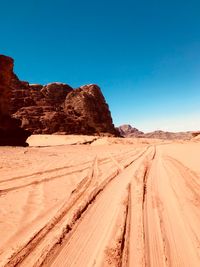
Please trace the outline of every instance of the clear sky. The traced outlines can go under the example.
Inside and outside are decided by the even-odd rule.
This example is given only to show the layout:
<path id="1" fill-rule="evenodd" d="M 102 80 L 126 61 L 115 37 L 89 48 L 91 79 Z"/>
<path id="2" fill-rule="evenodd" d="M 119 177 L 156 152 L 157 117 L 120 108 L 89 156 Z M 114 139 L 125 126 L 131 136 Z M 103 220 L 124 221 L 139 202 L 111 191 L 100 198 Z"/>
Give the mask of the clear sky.
<path id="1" fill-rule="evenodd" d="M 65 82 L 74 87 L 94 82 L 100 86 L 110 107 L 114 123 L 118 125 L 128 123 L 144 131 L 148 131 L 160 129 L 176 131 L 183 130 L 195 130 L 200 129 L 200 0 L 194 0 L 103 0 L 10 0 L 6 1 L 0 0 L 0 53 L 11 56 L 15 59 L 15 71 L 19 78 L 30 82 L 43 84 L 55 81 Z"/>

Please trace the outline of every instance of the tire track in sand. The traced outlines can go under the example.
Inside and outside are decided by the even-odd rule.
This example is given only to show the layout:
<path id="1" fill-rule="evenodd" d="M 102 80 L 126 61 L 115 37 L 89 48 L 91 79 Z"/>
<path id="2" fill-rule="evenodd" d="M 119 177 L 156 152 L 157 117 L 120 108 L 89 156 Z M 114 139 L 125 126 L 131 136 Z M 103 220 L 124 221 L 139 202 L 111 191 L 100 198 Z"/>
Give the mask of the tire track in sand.
<path id="1" fill-rule="evenodd" d="M 199 258 L 197 246 L 199 246 L 199 242 L 196 243 L 195 238 L 191 230 L 188 226 L 186 217 L 183 216 L 182 210 L 185 209 L 185 204 L 181 207 L 179 203 L 180 199 L 185 199 L 185 191 L 181 185 L 181 176 L 177 174 L 180 170 L 180 166 L 172 169 L 172 165 L 168 164 L 165 158 L 162 157 L 162 148 L 159 148 L 159 152 L 157 153 L 150 170 L 147 181 L 147 189 L 144 213 L 145 217 L 144 224 L 145 248 L 145 266 L 153 266 L 174 267 L 178 266 L 185 267 L 191 266 L 195 267 L 199 267 Z M 188 211 L 188 216 L 194 218 L 194 213 L 190 207 Z M 176 196 L 176 191 L 179 192 L 179 197 Z M 182 173 L 186 179 L 187 175 Z M 195 221 L 191 223 L 195 226 Z"/>
<path id="2" fill-rule="evenodd" d="M 94 202 L 86 213 L 78 223 L 69 236 L 64 240 L 62 245 L 55 250 L 53 255 L 46 261 L 45 266 L 102 266 L 100 260 L 102 260 L 106 246 L 109 244 L 110 235 L 117 219 L 117 215 L 119 210 L 119 202 L 122 197 L 123 191 L 127 186 L 131 179 L 140 162 L 146 154 L 148 149 L 146 149 L 135 160 L 134 164 L 130 163 L 130 165 L 111 180 Z M 123 244 L 126 244 L 125 240 L 123 240 Z M 41 265 L 33 265 L 37 267 Z M 120 219 L 124 221 L 124 218 Z"/>
<path id="3" fill-rule="evenodd" d="M 14 266 L 23 260 L 29 253 L 32 249 L 33 248 L 37 246 L 46 234 L 46 233 L 50 232 L 51 228 L 55 228 L 54 227 L 59 221 L 62 216 L 60 217 L 61 212 L 62 214 L 62 208 L 61 208 L 52 220 L 43 227 L 41 229 L 40 225 L 37 225 L 35 232 L 32 233 L 32 238 L 30 235 L 30 238 L 25 240 L 30 240 L 22 243 L 20 247 L 17 248 L 17 250 L 12 250 L 12 249 L 5 252 L 5 255 L 9 255 L 5 258 L 5 262 L 7 261 L 8 265 L 6 266 Z M 107 177 L 106 181 L 101 184 L 98 188 L 98 190 L 102 186 L 103 186 L 112 179 L 118 174 L 119 170 L 115 170 L 110 176 L 111 177 Z M 144 149 L 139 155 L 139 152 L 135 158 L 130 160 L 129 164 L 130 164 L 135 160 L 136 160 L 145 153 L 147 149 Z M 98 194 L 100 191 L 96 190 L 90 194 L 90 199 L 93 194 Z M 65 223 L 65 227 L 66 226 L 64 230 L 67 232 L 70 230 Z M 72 194 L 73 197 L 70 199 L 72 200 L 74 196 L 77 192 L 77 188 Z M 84 179 L 80 184 L 81 189 L 82 189 L 84 181 Z M 79 220 L 78 216 L 76 219 Z M 6 260 L 9 258 L 9 261 Z M 65 203 L 63 206 L 66 205 Z M 88 202 L 87 205 L 89 205 Z M 74 211 L 77 212 L 77 210 Z M 127 163 L 126 166 L 128 165 Z M 87 181 L 87 176 L 86 179 Z M 75 207 L 75 202 L 74 205 Z"/>
<path id="4" fill-rule="evenodd" d="M 168 176 L 169 182 L 174 195 L 174 197 L 177 203 L 177 208 L 181 219 L 185 229 L 185 235 L 187 232 L 187 242 L 190 246 L 196 253 L 196 257 L 198 257 L 198 262 L 200 262 L 200 240 L 198 232 L 199 232 L 200 216 L 200 209 L 199 211 L 200 203 L 200 190 L 197 194 L 197 188 L 192 188 L 192 184 L 194 186 L 197 184 L 190 182 L 193 176 L 193 171 L 191 176 L 191 171 L 186 167 L 179 163 L 177 166 L 177 162 L 172 160 L 172 158 L 168 159 L 163 162 L 163 167 Z M 176 179 L 172 178 L 176 175 Z M 195 258 L 195 256 L 192 257 Z"/>
<path id="5" fill-rule="evenodd" d="M 88 207 L 92 205 L 95 199 L 109 184 L 119 173 L 119 169 L 115 169 L 98 187 L 96 181 L 93 181 L 94 188 L 90 187 L 84 195 L 80 198 L 78 202 L 74 203 L 70 210 L 67 211 L 62 219 L 56 224 L 56 228 L 52 227 L 50 231 L 48 232 L 49 234 L 40 239 L 34 247 L 29 252 L 24 254 L 20 261 L 18 259 L 19 266 L 36 266 L 40 266 L 47 256 L 52 255 L 52 248 L 59 246 L 60 248 L 60 243 L 62 243 L 65 237 L 74 228 L 74 225 L 77 221 L 82 220 L 82 214 L 84 214 Z M 135 157 L 135 162 L 141 157 L 147 152 L 148 148 L 143 149 L 141 153 Z M 14 260 L 15 259 L 20 257 L 14 256 L 13 261 L 9 263 L 10 264 L 6 266 L 18 266 Z M 134 161 L 132 158 L 130 161 L 130 166 Z M 30 257 L 28 256 L 30 253 Z"/>
<path id="6" fill-rule="evenodd" d="M 30 254 L 30 253 L 37 245 L 51 230 L 65 215 L 70 209 L 84 193 L 87 189 L 87 188 L 90 184 L 94 175 L 95 167 L 97 161 L 96 157 L 89 171 L 87 176 L 80 182 L 76 188 L 72 193 L 70 200 L 63 204 L 63 205 L 57 213 L 46 225 L 33 235 L 31 239 L 25 244 L 21 244 L 23 245 L 15 252 L 12 255 L 4 266 L 17 266 L 24 258 L 25 257 Z M 66 231 L 70 230 L 70 226 L 68 224 L 66 227 Z"/>
<path id="7" fill-rule="evenodd" d="M 156 150 L 155 145 L 150 152 L 143 160 L 134 175 L 131 181 L 130 207 L 130 213 L 129 217 L 130 222 L 130 226 L 127 243 L 128 248 L 127 253 L 126 262 L 122 265 L 125 267 L 129 266 L 142 267 L 146 266 L 146 251 L 145 244 L 147 240 L 145 233 L 145 205 L 147 197 L 147 191 L 148 189 L 147 184 L 148 180 L 148 176 L 156 154 Z"/>
<path id="8" fill-rule="evenodd" d="M 129 219 L 130 199 L 130 184 L 126 187 L 125 193 L 122 197 L 117 218 L 111 234 L 111 238 L 108 243 L 105 250 L 104 249 L 104 254 L 102 262 L 100 260 L 100 266 L 109 267 L 115 267 L 126 266 L 127 256 L 127 251 L 128 247 L 127 246 L 126 241 L 128 237 L 127 235 L 129 231 L 130 223 Z"/>
<path id="9" fill-rule="evenodd" d="M 0 183 L 4 183 L 6 184 L 11 181 L 11 186 L 6 185 L 6 189 L 4 185 L 0 185 L 3 187 L 0 191 L 0 196 L 4 195 L 10 192 L 26 188 L 26 187 L 40 185 L 38 184 L 49 182 L 53 180 L 59 179 L 72 174 L 81 172 L 86 170 L 89 169 L 89 163 L 92 163 L 92 161 L 88 161 L 83 163 L 82 163 L 78 166 L 83 166 L 83 167 L 77 169 L 77 166 L 75 165 L 63 167 L 52 169 L 45 171 L 36 172 L 29 175 L 21 176 L 16 177 L 1 181 L 0 182 Z M 117 161 L 119 157 L 121 160 L 122 155 L 117 155 L 115 160 L 110 154 L 109 157 L 99 159 L 99 163 L 103 164 L 112 161 L 117 164 Z M 46 177 L 42 178 L 41 175 L 43 175 L 51 173 L 55 173 L 70 168 L 75 168 L 75 170 L 71 170 L 67 172 L 57 175 L 51 176 L 47 178 Z M 13 179 L 14 180 L 18 180 L 19 185 L 12 186 Z M 132 150 L 127 152 L 123 153 L 125 155 L 130 153 L 131 152 L 132 154 Z M 33 178 L 35 180 L 29 180 Z M 126 164 L 129 165 L 129 164 L 130 163 Z M 28 184 L 27 182 L 28 179 Z"/>

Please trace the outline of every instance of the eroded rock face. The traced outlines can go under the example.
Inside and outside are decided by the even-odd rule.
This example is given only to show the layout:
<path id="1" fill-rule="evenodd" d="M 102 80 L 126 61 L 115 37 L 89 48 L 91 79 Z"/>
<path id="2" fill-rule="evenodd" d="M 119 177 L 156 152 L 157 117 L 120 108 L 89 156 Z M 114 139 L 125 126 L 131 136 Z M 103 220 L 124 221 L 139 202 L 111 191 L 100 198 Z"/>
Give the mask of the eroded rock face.
<path id="1" fill-rule="evenodd" d="M 13 64 L 13 60 L 12 58 L 1 55 L 0 56 L 0 116 L 7 115 L 9 114 L 9 102 L 11 94 L 10 85 L 11 80 L 12 76 Z"/>
<path id="2" fill-rule="evenodd" d="M 45 86 L 41 89 L 41 93 L 42 93 L 45 99 L 46 103 L 47 103 L 52 106 L 58 106 L 62 105 L 65 100 L 66 96 L 73 90 L 69 85 L 62 83 L 51 83 Z"/>
<path id="3" fill-rule="evenodd" d="M 12 58 L 1 55 L 0 56 L 0 145 L 8 145 L 25 146 L 27 145 L 26 140 L 30 134 L 29 132 L 25 130 L 20 127 L 21 123 L 22 122 L 16 119 L 10 117 L 10 103 L 12 90 L 11 87 L 11 82 L 13 75 L 13 60 Z"/>
<path id="4" fill-rule="evenodd" d="M 88 134 L 95 133 L 99 134 L 103 132 L 104 133 L 109 133 L 114 135 L 118 134 L 113 125 L 110 111 L 108 106 L 102 93 L 100 89 L 97 85 L 92 84 L 90 85 L 86 85 L 79 88 L 69 93 L 65 101 L 65 105 L 64 109 L 66 113 L 74 119 L 72 120 L 79 122 L 79 124 L 82 124 L 82 129 L 87 128 Z"/>
<path id="5" fill-rule="evenodd" d="M 118 132 L 114 127 L 109 109 L 104 97 L 99 87 L 93 84 L 84 86 L 77 89 L 74 89 L 68 85 L 63 83 L 51 83 L 44 86 L 36 84 L 31 84 L 19 80 L 15 74 L 12 74 L 11 82 L 12 92 L 10 110 L 14 118 L 20 119 L 22 123 L 21 126 L 35 134 L 50 134 L 54 133 L 77 134 L 83 134 L 114 135 L 119 136 Z"/>

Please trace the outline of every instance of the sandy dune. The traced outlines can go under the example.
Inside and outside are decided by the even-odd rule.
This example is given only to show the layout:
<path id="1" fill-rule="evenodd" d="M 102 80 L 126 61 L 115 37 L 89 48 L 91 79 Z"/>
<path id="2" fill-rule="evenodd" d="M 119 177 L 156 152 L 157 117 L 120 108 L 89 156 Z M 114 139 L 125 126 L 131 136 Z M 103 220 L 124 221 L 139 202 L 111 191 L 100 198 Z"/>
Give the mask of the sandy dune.
<path id="1" fill-rule="evenodd" d="M 0 170 L 0 205 L 1 209 L 0 220 L 0 266 L 21 266 L 25 267 L 48 266 L 75 266 L 79 267 L 108 266 L 134 266 L 138 267 L 147 266 L 157 267 L 168 266 L 200 266 L 200 163 L 200 142 L 165 142 L 158 140 L 107 138 L 64 136 L 46 136 L 40 137 L 34 136 L 29 140 L 31 147 L 25 148 L 1 147 Z"/>

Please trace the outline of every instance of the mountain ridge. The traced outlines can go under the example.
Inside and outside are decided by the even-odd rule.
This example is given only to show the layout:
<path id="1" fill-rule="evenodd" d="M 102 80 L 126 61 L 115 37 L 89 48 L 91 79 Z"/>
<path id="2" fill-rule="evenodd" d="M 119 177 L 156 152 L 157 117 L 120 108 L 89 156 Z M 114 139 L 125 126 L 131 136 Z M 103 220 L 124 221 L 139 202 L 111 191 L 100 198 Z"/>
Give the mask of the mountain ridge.
<path id="1" fill-rule="evenodd" d="M 124 137 L 131 138 L 129 137 L 136 138 L 153 138 L 169 140 L 179 139 L 188 140 L 192 138 L 193 137 L 193 133 L 192 131 L 182 132 L 171 132 L 160 130 L 158 130 L 150 132 L 145 133 L 132 126 L 128 124 L 125 124 L 118 127 L 117 128 L 122 136 Z"/>

